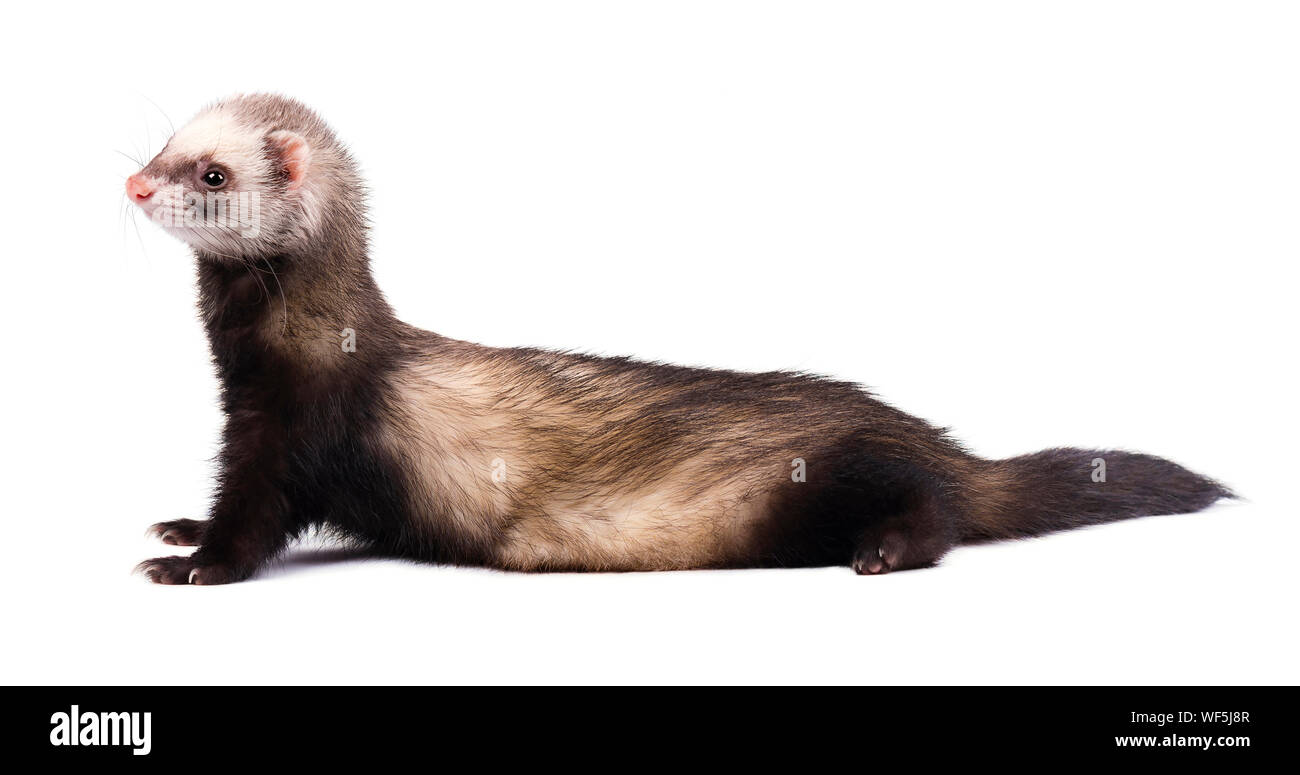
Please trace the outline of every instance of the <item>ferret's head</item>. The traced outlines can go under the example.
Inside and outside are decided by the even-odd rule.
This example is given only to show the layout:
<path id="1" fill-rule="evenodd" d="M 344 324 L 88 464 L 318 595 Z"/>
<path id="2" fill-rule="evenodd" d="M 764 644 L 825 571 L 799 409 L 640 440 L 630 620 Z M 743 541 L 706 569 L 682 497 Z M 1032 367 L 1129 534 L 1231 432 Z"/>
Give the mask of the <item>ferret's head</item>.
<path id="1" fill-rule="evenodd" d="M 346 228 L 359 233 L 362 221 L 360 182 L 350 157 L 315 113 L 296 101 L 275 95 L 246 95 L 226 100 L 208 107 L 174 134 L 160 153 L 126 182 L 126 196 L 161 226 L 196 249 L 201 257 L 216 260 L 295 254 L 307 249 L 328 230 L 333 235 Z"/>

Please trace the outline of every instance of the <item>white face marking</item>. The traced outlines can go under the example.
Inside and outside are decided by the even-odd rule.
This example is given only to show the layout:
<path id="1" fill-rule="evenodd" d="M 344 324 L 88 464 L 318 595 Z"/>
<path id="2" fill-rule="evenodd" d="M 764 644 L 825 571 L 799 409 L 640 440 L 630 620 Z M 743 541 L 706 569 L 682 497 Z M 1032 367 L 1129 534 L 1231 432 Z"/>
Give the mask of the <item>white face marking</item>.
<path id="1" fill-rule="evenodd" d="M 222 257 L 238 258 L 263 253 L 267 244 L 259 241 L 268 226 L 280 227 L 289 215 L 287 209 L 272 200 L 275 170 L 265 153 L 264 134 L 259 128 L 247 125 L 230 112 L 214 109 L 197 117 L 178 131 L 150 167 L 161 172 L 148 178 L 156 190 L 149 200 L 138 203 L 154 222 L 191 246 Z M 219 170 L 226 178 L 227 184 L 215 190 L 203 184 L 200 175 L 209 169 Z"/>
<path id="2" fill-rule="evenodd" d="M 151 200 L 140 205 L 155 223 L 186 243 L 223 257 L 236 258 L 248 254 L 253 243 L 262 234 L 264 210 L 261 191 L 239 191 L 233 190 L 203 191 L 177 183 L 157 183 L 157 189 Z"/>
<path id="3" fill-rule="evenodd" d="M 265 110 L 266 97 L 254 96 L 227 101 L 205 110 L 175 133 L 161 153 L 128 186 L 128 197 L 172 235 L 212 256 L 239 260 L 283 254 L 308 246 L 326 225 L 325 214 L 337 196 L 346 196 L 344 216 L 349 224 L 360 219 L 363 205 L 354 201 L 356 173 L 351 161 L 336 146 L 314 115 L 298 104 L 286 100 L 281 110 Z M 225 177 L 211 180 L 205 176 L 214 169 Z M 348 234 L 359 241 L 364 238 L 356 228 Z"/>
<path id="4" fill-rule="evenodd" d="M 262 153 L 262 133 L 255 129 L 244 126 L 232 116 L 222 111 L 217 110 L 201 115 L 179 130 L 168 143 L 166 154 L 186 158 L 212 158 L 227 167 L 246 175 L 252 173 L 262 180 L 269 171 Z"/>

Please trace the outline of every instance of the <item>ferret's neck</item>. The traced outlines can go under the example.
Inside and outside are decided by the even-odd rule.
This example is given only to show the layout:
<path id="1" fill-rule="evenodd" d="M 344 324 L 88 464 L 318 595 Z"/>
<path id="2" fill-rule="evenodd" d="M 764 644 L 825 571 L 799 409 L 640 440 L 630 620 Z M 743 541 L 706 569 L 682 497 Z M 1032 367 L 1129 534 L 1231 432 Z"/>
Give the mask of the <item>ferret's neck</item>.
<path id="1" fill-rule="evenodd" d="M 337 241 L 320 244 L 307 251 L 239 261 L 199 254 L 198 268 L 201 312 L 220 377 L 228 390 L 251 383 L 280 392 L 310 389 L 312 385 L 366 375 L 391 361 L 400 344 L 404 327 L 395 317 L 371 275 L 364 246 Z"/>

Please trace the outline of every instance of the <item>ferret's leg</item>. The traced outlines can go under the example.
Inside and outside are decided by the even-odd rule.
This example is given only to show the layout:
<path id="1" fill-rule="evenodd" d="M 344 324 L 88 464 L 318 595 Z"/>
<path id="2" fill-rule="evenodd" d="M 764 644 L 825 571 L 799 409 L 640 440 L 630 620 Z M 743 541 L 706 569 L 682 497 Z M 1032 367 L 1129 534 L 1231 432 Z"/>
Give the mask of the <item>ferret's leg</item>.
<path id="1" fill-rule="evenodd" d="M 143 562 L 138 568 L 153 581 L 162 584 L 193 584 L 206 585 L 230 583 L 246 579 L 282 549 L 290 536 L 291 530 L 273 504 L 277 499 L 259 501 L 248 499 L 247 492 L 220 498 L 212 518 L 204 523 L 186 519 L 185 535 L 175 541 L 176 545 L 194 545 L 179 542 L 184 540 L 201 542 L 198 549 L 188 557 L 178 556 L 157 558 Z"/>
<path id="2" fill-rule="evenodd" d="M 299 527 L 293 523 L 287 502 L 276 483 L 254 459 L 227 471 L 210 520 L 203 522 L 184 520 L 160 524 L 165 541 L 168 531 L 179 530 L 183 540 L 198 540 L 199 548 L 188 557 L 164 557 L 145 561 L 137 568 L 155 582 L 163 584 L 224 584 L 246 579 L 282 549 Z"/>
<path id="3" fill-rule="evenodd" d="M 928 567 L 937 563 L 955 543 L 955 524 L 937 496 L 917 491 L 909 496 L 904 507 L 898 513 L 873 521 L 861 536 L 851 564 L 855 572 L 862 575 L 876 575 L 898 570 Z"/>
<path id="4" fill-rule="evenodd" d="M 872 443 L 851 438 L 823 451 L 807 455 L 807 482 L 783 483 L 770 499 L 770 519 L 756 528 L 752 541 L 753 564 L 785 566 L 850 566 L 860 574 L 878 574 L 896 570 L 925 567 L 937 563 L 957 541 L 956 506 L 940 478 L 915 463 L 861 451 Z"/>

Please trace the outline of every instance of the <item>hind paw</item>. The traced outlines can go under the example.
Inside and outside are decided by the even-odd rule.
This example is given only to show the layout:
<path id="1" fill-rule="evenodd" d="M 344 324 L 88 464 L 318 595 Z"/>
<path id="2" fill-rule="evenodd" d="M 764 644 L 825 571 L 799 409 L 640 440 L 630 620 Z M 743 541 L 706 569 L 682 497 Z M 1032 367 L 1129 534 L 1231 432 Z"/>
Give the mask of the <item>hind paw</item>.
<path id="1" fill-rule="evenodd" d="M 864 539 L 860 544 L 853 559 L 852 566 L 855 572 L 860 575 L 879 575 L 901 567 L 906 542 L 902 534 L 895 532 L 887 532 L 878 538 L 870 537 Z"/>

